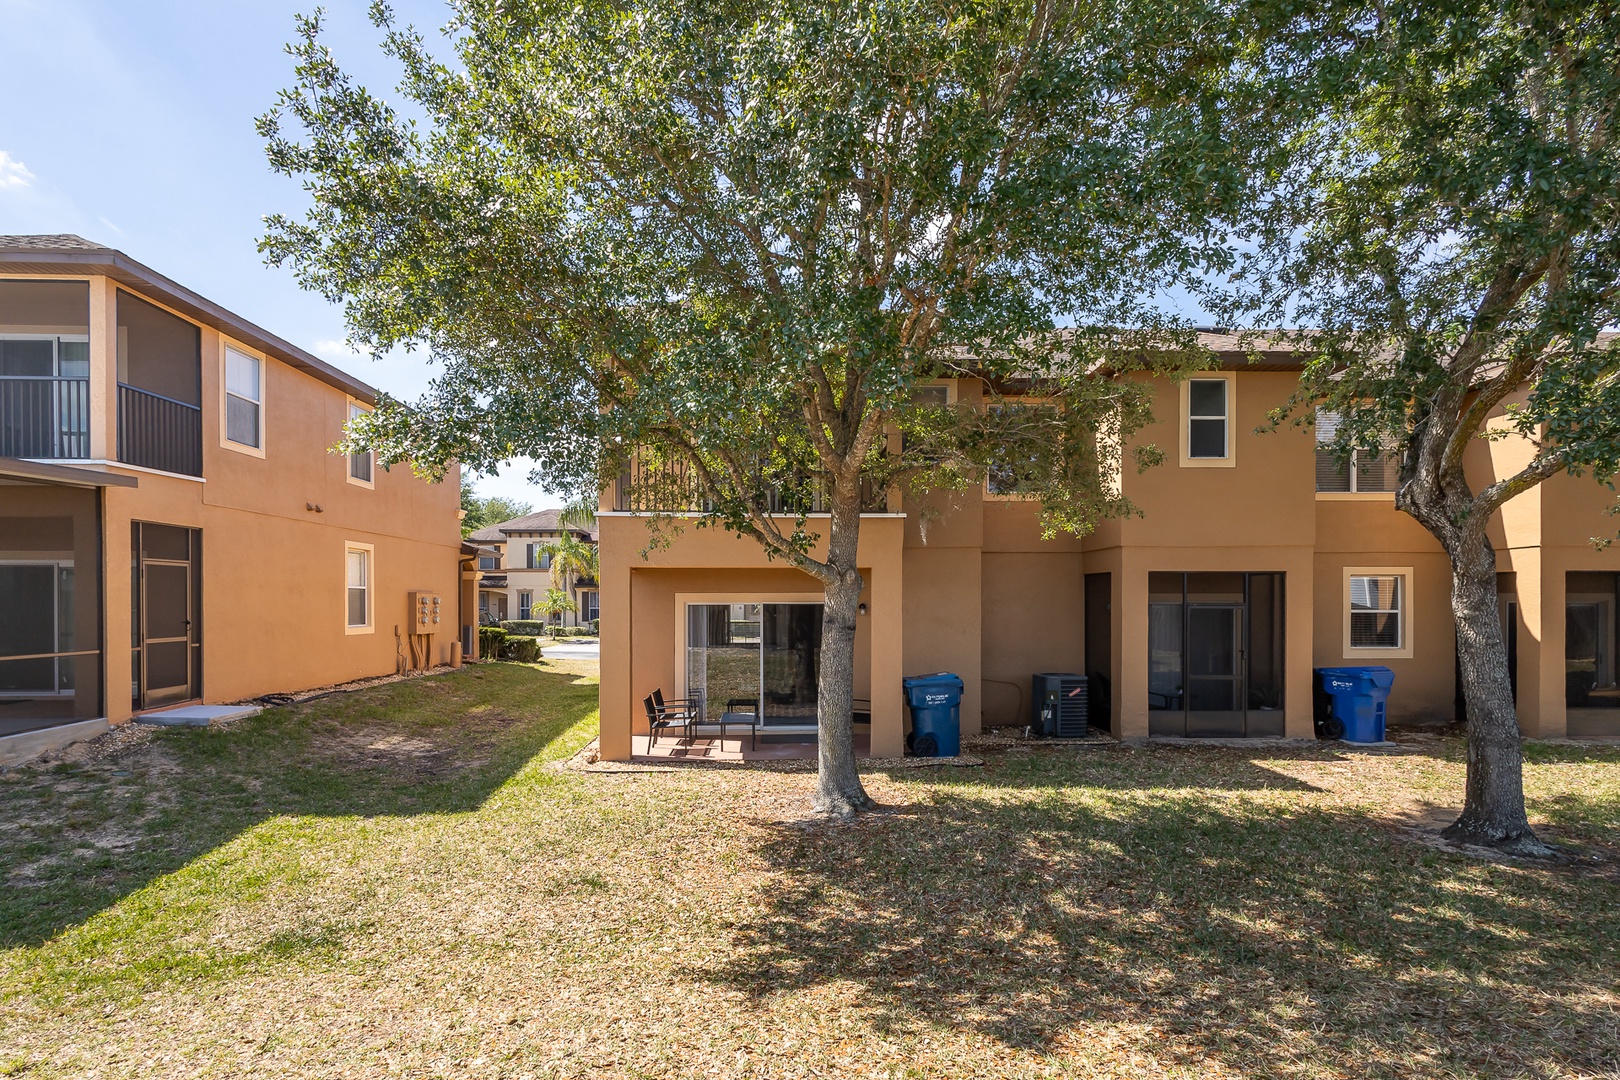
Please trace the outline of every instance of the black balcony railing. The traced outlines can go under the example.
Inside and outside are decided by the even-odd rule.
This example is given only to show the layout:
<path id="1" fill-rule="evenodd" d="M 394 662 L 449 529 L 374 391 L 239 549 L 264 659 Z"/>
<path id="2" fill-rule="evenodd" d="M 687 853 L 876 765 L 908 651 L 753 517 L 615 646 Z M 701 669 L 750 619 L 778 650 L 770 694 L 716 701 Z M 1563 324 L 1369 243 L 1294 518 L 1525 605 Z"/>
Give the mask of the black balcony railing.
<path id="1" fill-rule="evenodd" d="M 118 388 L 117 449 L 118 461 L 131 465 L 194 476 L 202 475 L 201 430 L 201 408 L 120 383 Z"/>
<path id="2" fill-rule="evenodd" d="M 89 458 L 89 379 L 77 378 L 0 376 L 0 457 L 75 459 Z"/>

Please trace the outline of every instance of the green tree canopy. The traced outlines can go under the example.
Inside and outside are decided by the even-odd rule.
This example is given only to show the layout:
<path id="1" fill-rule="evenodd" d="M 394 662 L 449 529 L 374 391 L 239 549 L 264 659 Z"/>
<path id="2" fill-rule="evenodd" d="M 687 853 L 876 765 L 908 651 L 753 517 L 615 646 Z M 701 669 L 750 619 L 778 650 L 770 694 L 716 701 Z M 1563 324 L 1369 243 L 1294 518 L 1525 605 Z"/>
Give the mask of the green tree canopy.
<path id="1" fill-rule="evenodd" d="M 1620 321 L 1620 8 L 1577 0 L 1400 0 L 1391 4 L 1280 5 L 1284 23 L 1252 38 L 1255 70 L 1275 87 L 1273 113 L 1289 151 L 1289 168 L 1261 188 L 1244 227 L 1252 249 L 1235 284 L 1217 298 L 1232 318 L 1260 327 L 1290 324 L 1311 329 L 1284 335 L 1308 357 L 1298 395 L 1276 418 L 1307 424 L 1314 404 L 1341 414 L 1337 448 L 1383 447 L 1402 458 L 1396 505 L 1424 524 L 1449 554 L 1470 740 L 1467 804 L 1452 836 L 1541 853 L 1525 817 L 1518 732 L 1497 608 L 1494 556 L 1485 526 L 1502 504 L 1559 472 L 1588 473 L 1608 482 L 1620 463 L 1620 346 L 1602 331 Z M 1509 432 L 1528 440 L 1534 455 L 1521 470 L 1475 491 L 1463 471 L 1464 454 L 1475 440 Z M 1261 3 L 1254 9 L 1268 19 L 1280 8 Z"/>
<path id="2" fill-rule="evenodd" d="M 445 370 L 417 408 L 379 407 L 359 435 L 389 461 L 407 459 L 432 472 L 456 460 L 480 468 L 525 453 L 575 493 L 594 492 L 628 474 L 634 505 L 687 514 L 750 537 L 824 584 L 819 806 L 842 813 L 864 807 L 850 736 L 859 511 L 877 492 L 975 483 L 1001 457 L 1044 502 L 1049 527 L 1081 531 L 1130 507 L 1107 482 L 1118 446 L 1148 418 L 1140 386 L 1090 376 L 1100 358 L 1174 368 L 1191 357 L 1138 303 L 1141 296 L 1222 254 L 1204 224 L 1244 188 L 1237 110 L 1225 110 L 1230 15 L 1217 0 L 789 0 L 582 0 L 460 0 L 447 30 L 452 60 L 435 59 L 422 36 L 373 10 L 404 76 L 393 104 L 352 83 L 321 43 L 319 17 L 301 21 L 295 84 L 260 123 L 274 169 L 303 180 L 312 203 L 304 220 L 272 215 L 263 247 L 271 261 L 295 267 L 303 284 L 345 304 L 353 339 L 375 348 L 426 346 Z M 1041 385 L 1044 409 L 966 411 L 918 393 L 930 380 L 964 373 L 999 385 Z"/>
<path id="3" fill-rule="evenodd" d="M 528 514 L 532 509 L 530 505 L 501 496 L 480 497 L 476 493 L 472 479 L 463 475 L 461 485 L 462 535 L 466 536 L 485 527 Z"/>

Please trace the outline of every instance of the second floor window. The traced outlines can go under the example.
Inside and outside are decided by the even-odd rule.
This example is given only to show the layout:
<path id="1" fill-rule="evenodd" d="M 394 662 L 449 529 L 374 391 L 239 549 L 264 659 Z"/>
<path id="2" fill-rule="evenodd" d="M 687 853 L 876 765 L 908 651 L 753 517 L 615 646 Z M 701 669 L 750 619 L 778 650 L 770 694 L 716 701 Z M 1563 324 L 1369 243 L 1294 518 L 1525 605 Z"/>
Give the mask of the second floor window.
<path id="1" fill-rule="evenodd" d="M 1187 457 L 1194 459 L 1223 459 L 1229 456 L 1228 383 L 1223 379 L 1191 379 L 1188 386 Z"/>
<path id="2" fill-rule="evenodd" d="M 1346 460 L 1334 446 L 1341 422 L 1340 414 L 1320 409 L 1316 411 L 1316 491 L 1327 493 L 1390 493 L 1395 491 L 1398 482 L 1399 462 L 1394 456 L 1375 449 L 1355 449 Z"/>
<path id="3" fill-rule="evenodd" d="M 349 454 L 349 478 L 364 484 L 371 484 L 373 480 L 373 463 L 371 451 L 358 451 Z M 349 419 L 351 423 L 360 417 L 364 416 L 367 410 L 361 405 L 351 402 L 349 406 Z"/>
<path id="4" fill-rule="evenodd" d="M 542 545 L 530 543 L 527 547 L 527 565 L 529 569 L 550 570 L 552 563 L 552 555 L 541 550 Z"/>
<path id="5" fill-rule="evenodd" d="M 226 348 L 226 437 L 229 441 L 255 448 L 262 448 L 261 416 L 262 400 L 262 361 L 231 348 Z"/>
<path id="6" fill-rule="evenodd" d="M 489 571 L 499 570 L 500 566 L 500 558 L 497 553 L 496 555 L 484 555 L 479 557 L 478 564 L 480 570 Z"/>

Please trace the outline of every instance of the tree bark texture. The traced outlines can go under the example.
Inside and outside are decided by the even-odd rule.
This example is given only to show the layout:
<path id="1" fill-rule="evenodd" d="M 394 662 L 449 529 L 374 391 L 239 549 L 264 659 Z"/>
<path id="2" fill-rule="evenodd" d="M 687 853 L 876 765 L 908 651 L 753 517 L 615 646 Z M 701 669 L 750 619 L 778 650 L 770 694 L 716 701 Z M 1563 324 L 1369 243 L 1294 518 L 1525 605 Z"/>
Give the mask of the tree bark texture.
<path id="1" fill-rule="evenodd" d="M 856 562 L 860 526 L 859 475 L 846 483 L 842 477 L 834 490 L 826 565 L 830 573 L 824 583 L 824 609 L 818 687 L 818 776 L 814 810 L 842 817 L 851 816 L 874 805 L 861 783 L 856 767 L 853 740 L 853 696 L 857 607 L 863 584 Z"/>
<path id="2" fill-rule="evenodd" d="M 1454 390 L 1431 413 L 1431 424 L 1421 428 L 1397 495 L 1397 506 L 1419 521 L 1439 542 L 1452 564 L 1451 604 L 1456 632 L 1456 651 L 1466 707 L 1467 768 L 1464 807 L 1459 819 L 1441 833 L 1446 839 L 1494 848 L 1513 854 L 1545 857 L 1556 853 L 1536 837 L 1527 820 L 1522 783 L 1522 746 L 1501 624 L 1496 582 L 1496 556 L 1485 530 L 1504 493 L 1492 489 L 1478 497 L 1468 485 L 1456 436 L 1460 426 L 1432 423 L 1434 417 L 1459 414 L 1460 390 Z"/>
<path id="3" fill-rule="evenodd" d="M 1452 552 L 1452 609 L 1456 628 L 1458 661 L 1467 714 L 1467 768 L 1465 806 L 1460 818 L 1441 834 L 1451 840 L 1488 846 L 1512 853 L 1543 856 L 1553 851 L 1536 837 L 1527 819 L 1522 782 L 1522 748 L 1500 618 L 1494 550 L 1486 537 L 1476 534 L 1465 539 L 1465 547 Z"/>

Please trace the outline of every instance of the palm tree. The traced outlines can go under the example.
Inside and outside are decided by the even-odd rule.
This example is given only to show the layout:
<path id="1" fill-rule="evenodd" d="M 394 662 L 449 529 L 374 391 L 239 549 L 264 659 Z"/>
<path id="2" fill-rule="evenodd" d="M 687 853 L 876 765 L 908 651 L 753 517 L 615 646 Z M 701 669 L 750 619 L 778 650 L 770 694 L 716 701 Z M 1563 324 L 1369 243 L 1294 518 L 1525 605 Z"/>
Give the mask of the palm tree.
<path id="1" fill-rule="evenodd" d="M 560 593 L 566 597 L 569 590 L 581 580 L 597 578 L 599 570 L 598 551 L 595 545 L 571 533 L 566 533 L 558 539 L 539 546 L 538 552 L 550 558 L 550 570 L 553 587 L 552 591 Z M 568 610 L 577 610 L 577 606 L 570 600 Z"/>
<path id="2" fill-rule="evenodd" d="M 563 613 L 578 610 L 576 604 L 563 590 L 554 587 L 547 590 L 536 606 L 546 618 L 548 625 L 551 616 L 555 615 L 560 617 Z"/>

